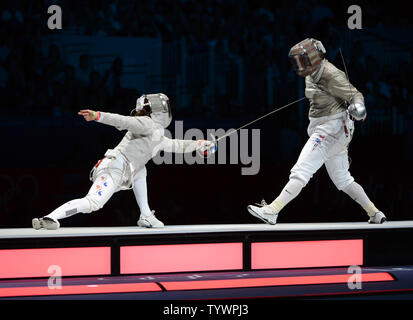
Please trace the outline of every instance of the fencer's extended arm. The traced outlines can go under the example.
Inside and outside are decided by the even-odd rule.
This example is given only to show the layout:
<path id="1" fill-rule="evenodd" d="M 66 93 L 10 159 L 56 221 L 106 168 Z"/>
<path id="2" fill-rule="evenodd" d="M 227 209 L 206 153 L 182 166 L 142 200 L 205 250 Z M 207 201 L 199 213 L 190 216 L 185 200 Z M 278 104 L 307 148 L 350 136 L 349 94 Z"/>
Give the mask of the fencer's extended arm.
<path id="1" fill-rule="evenodd" d="M 197 141 L 195 140 L 189 140 L 171 139 L 164 136 L 162 141 L 161 150 L 166 151 L 164 152 L 183 153 L 189 153 L 195 151 L 197 148 Z"/>
<path id="2" fill-rule="evenodd" d="M 215 141 L 201 140 L 188 140 L 170 139 L 164 136 L 161 144 L 160 149 L 166 152 L 183 153 L 189 153 L 194 151 L 198 151 L 202 156 L 207 157 L 216 152 L 217 148 Z"/>
<path id="3" fill-rule="evenodd" d="M 120 130 L 126 130 L 130 131 L 135 134 L 144 135 L 150 133 L 154 128 L 154 124 L 152 120 L 148 117 L 137 117 L 125 116 L 117 114 L 104 112 L 100 112 L 100 117 L 96 120 L 97 122 L 113 126 Z"/>

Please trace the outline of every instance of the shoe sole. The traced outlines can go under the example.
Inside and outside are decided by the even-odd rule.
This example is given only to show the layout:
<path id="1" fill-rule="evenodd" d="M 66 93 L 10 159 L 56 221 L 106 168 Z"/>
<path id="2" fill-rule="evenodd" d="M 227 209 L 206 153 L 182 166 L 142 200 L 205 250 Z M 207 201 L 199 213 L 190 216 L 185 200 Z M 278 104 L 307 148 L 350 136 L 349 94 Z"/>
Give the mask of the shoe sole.
<path id="1" fill-rule="evenodd" d="M 372 223 L 370 219 L 368 222 L 370 224 L 382 224 L 387 221 L 387 218 L 383 217 L 380 221 L 379 223 L 373 222 Z"/>
<path id="2" fill-rule="evenodd" d="M 32 227 L 36 230 L 38 230 L 42 228 L 41 223 L 41 222 L 38 218 L 34 218 L 33 220 L 32 218 Z"/>
<path id="3" fill-rule="evenodd" d="M 250 214 L 259 219 L 268 224 L 274 225 L 277 223 L 274 223 L 260 216 L 256 213 L 254 212 L 252 208 L 251 209 L 249 205 L 247 208 L 247 209 Z"/>
<path id="4" fill-rule="evenodd" d="M 144 222 L 140 220 L 139 220 L 137 224 L 138 224 L 139 227 L 142 227 L 151 228 L 151 225 L 148 223 Z"/>
<path id="5" fill-rule="evenodd" d="M 138 226 L 148 228 L 163 228 L 164 226 L 165 225 L 159 226 L 154 226 L 149 223 L 150 222 L 145 222 L 140 220 L 138 222 Z"/>
<path id="6" fill-rule="evenodd" d="M 58 230 L 60 227 L 60 225 L 56 226 L 50 227 L 45 226 L 45 229 L 50 230 Z"/>
<path id="7" fill-rule="evenodd" d="M 43 226 L 48 230 L 56 230 L 60 228 L 60 224 L 57 220 L 57 222 L 50 218 L 46 217 L 44 217 L 43 220 Z"/>

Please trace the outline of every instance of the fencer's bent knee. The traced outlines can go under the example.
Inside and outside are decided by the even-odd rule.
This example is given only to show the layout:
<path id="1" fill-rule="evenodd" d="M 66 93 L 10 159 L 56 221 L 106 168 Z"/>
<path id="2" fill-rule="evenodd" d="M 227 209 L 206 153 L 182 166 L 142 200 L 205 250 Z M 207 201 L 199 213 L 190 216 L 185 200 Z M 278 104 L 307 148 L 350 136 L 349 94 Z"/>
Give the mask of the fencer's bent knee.
<path id="1" fill-rule="evenodd" d="M 83 213 L 92 213 L 92 212 L 100 210 L 103 206 L 103 205 L 95 195 L 88 194 L 85 198 L 89 203 L 89 209 Z"/>
<path id="2" fill-rule="evenodd" d="M 341 191 L 351 184 L 354 180 L 349 171 L 349 165 L 347 155 L 342 157 L 338 157 L 331 160 L 326 163 L 326 167 L 328 174 L 330 178 L 337 188 L 337 189 Z"/>
<path id="3" fill-rule="evenodd" d="M 306 170 L 302 165 L 298 166 L 294 166 L 291 170 L 289 177 L 290 180 L 294 179 L 298 181 L 305 187 L 311 178 L 312 178 L 313 174 L 310 170 Z"/>
<path id="4" fill-rule="evenodd" d="M 336 181 L 333 180 L 334 183 L 337 188 L 337 189 L 341 191 L 347 187 L 352 183 L 355 181 L 353 177 L 350 176 L 350 177 Z"/>
<path id="5" fill-rule="evenodd" d="M 353 182 L 355 181 L 353 177 L 351 175 L 349 171 L 346 171 L 338 170 L 334 172 L 332 172 L 328 171 L 330 178 L 333 182 L 337 189 L 341 191 L 347 187 Z"/>

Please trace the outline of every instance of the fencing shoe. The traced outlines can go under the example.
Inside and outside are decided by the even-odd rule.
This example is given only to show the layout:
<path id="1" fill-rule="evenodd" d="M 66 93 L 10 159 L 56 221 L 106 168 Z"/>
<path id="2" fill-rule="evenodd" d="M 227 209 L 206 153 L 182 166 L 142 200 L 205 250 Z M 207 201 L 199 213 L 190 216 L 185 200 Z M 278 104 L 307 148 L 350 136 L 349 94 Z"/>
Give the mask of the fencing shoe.
<path id="1" fill-rule="evenodd" d="M 45 218 L 34 218 L 32 221 L 32 225 L 34 229 L 38 230 L 43 228 L 45 229 L 52 230 L 56 230 L 60 228 L 60 224 L 58 221 L 48 217 L 43 217 Z"/>
<path id="2" fill-rule="evenodd" d="M 137 224 L 141 227 L 152 228 L 163 228 L 164 226 L 164 225 L 161 221 L 156 218 L 154 214 L 155 212 L 156 211 L 152 210 L 152 214 L 148 216 L 143 215 L 141 214 Z"/>
<path id="3" fill-rule="evenodd" d="M 258 218 L 267 223 L 272 225 L 276 224 L 278 214 L 274 212 L 274 210 L 269 207 L 265 200 L 261 200 L 261 204 L 257 204 L 257 206 L 253 205 L 248 205 L 247 209 L 251 215 Z"/>
<path id="4" fill-rule="evenodd" d="M 368 223 L 373 224 L 381 224 L 387 220 L 386 216 L 380 211 L 376 213 L 375 214 L 374 216 L 370 216 L 370 220 L 369 218 Z"/>

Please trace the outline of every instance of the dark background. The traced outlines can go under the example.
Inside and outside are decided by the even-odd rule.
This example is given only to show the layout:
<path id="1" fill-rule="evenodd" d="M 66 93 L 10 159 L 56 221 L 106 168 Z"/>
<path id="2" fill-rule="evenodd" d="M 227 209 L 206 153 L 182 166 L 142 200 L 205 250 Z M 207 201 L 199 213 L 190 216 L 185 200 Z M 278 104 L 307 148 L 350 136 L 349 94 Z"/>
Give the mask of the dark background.
<path id="1" fill-rule="evenodd" d="M 291 70 L 287 56 L 290 47 L 308 36 L 321 40 L 326 48 L 328 59 L 344 71 L 338 48 L 343 50 L 351 82 L 364 94 L 368 111 L 367 122 L 356 124 L 356 132 L 350 147 L 351 173 L 364 188 L 371 199 L 391 220 L 412 220 L 413 190 L 411 179 L 412 147 L 412 80 L 412 25 L 407 4 L 397 3 L 357 2 L 362 10 L 362 30 L 350 30 L 347 26 L 349 2 L 325 1 L 245 1 L 241 0 L 179 1 L 30 1 L 2 0 L 0 6 L 0 135 L 2 144 L 0 160 L 0 227 L 31 227 L 31 218 L 44 216 L 68 200 L 84 196 L 92 183 L 87 179 L 90 169 L 108 148 L 113 148 L 125 134 L 111 127 L 83 121 L 76 112 L 83 107 L 128 115 L 137 98 L 143 93 L 163 92 L 172 99 L 174 120 L 183 120 L 185 129 L 236 128 L 272 110 L 305 95 L 303 81 Z M 252 125 L 261 130 L 260 172 L 255 176 L 241 176 L 241 165 L 154 165 L 151 161 L 147 164 L 149 205 L 165 224 L 259 223 L 246 212 L 246 206 L 264 198 L 270 203 L 282 189 L 306 139 L 308 103 L 304 101 Z M 343 193 L 336 190 L 323 166 L 296 199 L 285 208 L 279 218 L 279 222 L 367 221 L 365 211 Z M 102 210 L 89 215 L 80 214 L 62 221 L 62 226 L 124 226 L 136 224 L 140 212 L 131 191 L 117 193 Z M 49 30 L 47 8 L 56 3 L 63 10 L 62 30 Z M 148 62 L 156 50 L 158 59 L 155 67 Z"/>

